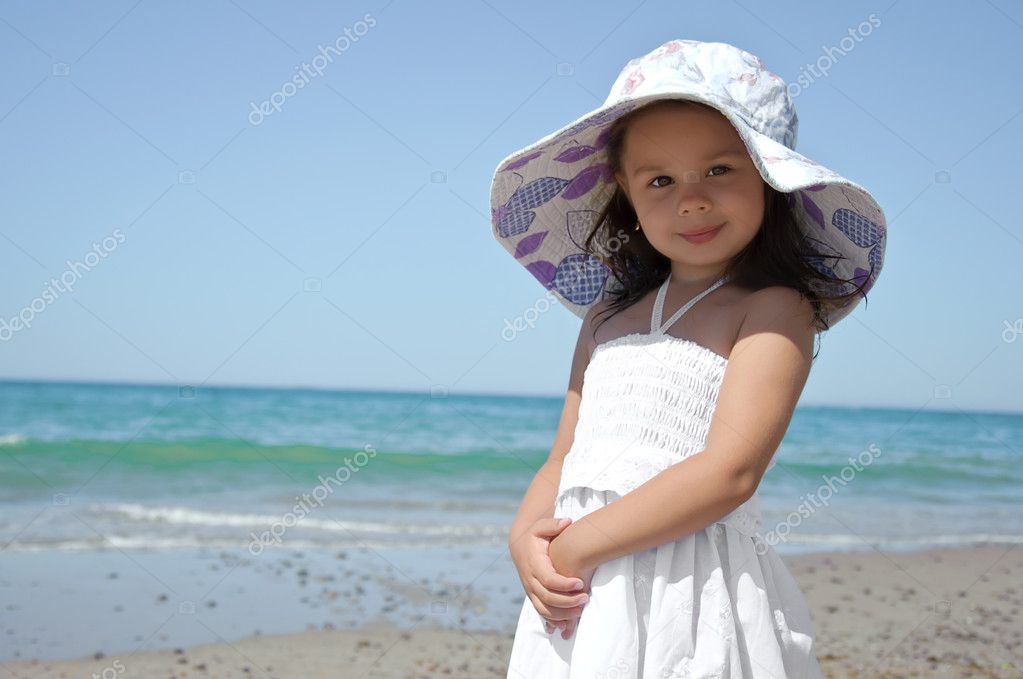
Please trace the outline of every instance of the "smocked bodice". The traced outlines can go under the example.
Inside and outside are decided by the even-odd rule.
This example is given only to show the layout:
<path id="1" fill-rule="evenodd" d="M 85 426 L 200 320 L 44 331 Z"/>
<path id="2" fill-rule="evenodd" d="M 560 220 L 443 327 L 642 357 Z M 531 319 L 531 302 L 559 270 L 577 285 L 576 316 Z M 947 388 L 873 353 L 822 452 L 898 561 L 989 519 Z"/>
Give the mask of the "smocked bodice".
<path id="1" fill-rule="evenodd" d="M 650 333 L 633 333 L 599 344 L 594 350 L 584 374 L 578 420 L 572 445 L 564 460 L 558 496 L 574 487 L 587 487 L 599 490 L 612 490 L 623 496 L 674 464 L 703 450 L 728 360 L 696 342 L 666 334 L 666 330 L 700 299 L 724 282 L 723 278 L 691 300 L 662 325 L 660 318 L 669 277 L 659 290 L 654 306 Z M 759 530 L 760 517 L 756 494 L 724 520 L 751 534 Z"/>

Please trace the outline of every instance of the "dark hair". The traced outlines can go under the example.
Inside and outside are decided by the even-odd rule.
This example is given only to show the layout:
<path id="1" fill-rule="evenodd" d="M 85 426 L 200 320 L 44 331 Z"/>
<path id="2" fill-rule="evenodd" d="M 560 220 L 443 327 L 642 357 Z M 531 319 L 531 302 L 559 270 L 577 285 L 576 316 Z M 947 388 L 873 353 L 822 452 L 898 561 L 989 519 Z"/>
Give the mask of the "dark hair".
<path id="1" fill-rule="evenodd" d="M 858 295 L 866 296 L 863 290 L 866 280 L 858 285 L 854 280 L 830 277 L 815 268 L 812 263 L 826 260 L 848 259 L 836 252 L 822 253 L 812 248 L 798 226 L 791 208 L 792 194 L 779 192 L 764 181 L 765 210 L 761 228 L 751 242 L 728 263 L 725 273 L 730 283 L 753 291 L 778 284 L 795 289 L 812 303 L 814 310 L 814 326 L 818 334 L 828 329 L 827 310 L 843 306 Z M 607 286 L 611 301 L 605 311 L 613 312 L 600 323 L 637 302 L 647 292 L 663 283 L 671 271 L 671 261 L 652 246 L 642 231 L 635 230 L 637 215 L 623 189 L 618 185 L 598 217 L 583 246 L 584 251 L 606 264 L 619 287 Z M 628 123 L 637 113 L 658 105 L 701 106 L 716 111 L 713 107 L 687 100 L 666 99 L 641 107 L 617 119 L 607 132 L 608 173 L 612 175 L 622 171 L 622 154 Z M 843 293 L 849 284 L 855 289 Z M 616 247 L 607 247 L 613 241 Z"/>

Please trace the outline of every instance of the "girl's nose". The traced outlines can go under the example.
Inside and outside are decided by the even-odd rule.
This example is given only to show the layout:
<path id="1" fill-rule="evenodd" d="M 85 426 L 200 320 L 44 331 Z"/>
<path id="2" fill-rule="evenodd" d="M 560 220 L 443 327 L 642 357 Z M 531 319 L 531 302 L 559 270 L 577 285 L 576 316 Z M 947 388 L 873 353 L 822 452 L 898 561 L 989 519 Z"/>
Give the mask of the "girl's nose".
<path id="1" fill-rule="evenodd" d="M 679 196 L 677 210 L 679 216 L 690 214 L 700 214 L 709 210 L 711 205 L 709 200 L 703 191 L 703 187 L 698 173 L 694 171 L 688 171 L 683 174 L 683 181 L 678 190 Z"/>
<path id="2" fill-rule="evenodd" d="M 695 195 L 683 196 L 678 203 L 678 215 L 681 216 L 706 213 L 710 208 L 710 201 L 700 195 Z"/>

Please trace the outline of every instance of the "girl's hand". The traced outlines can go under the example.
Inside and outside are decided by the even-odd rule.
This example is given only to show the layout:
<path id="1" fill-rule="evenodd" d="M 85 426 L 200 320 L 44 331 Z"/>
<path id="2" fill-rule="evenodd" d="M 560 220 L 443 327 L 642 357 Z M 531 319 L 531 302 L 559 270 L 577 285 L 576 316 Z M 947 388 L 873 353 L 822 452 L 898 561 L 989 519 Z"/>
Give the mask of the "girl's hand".
<path id="1" fill-rule="evenodd" d="M 571 519 L 542 518 L 536 521 L 522 538 L 510 547 L 510 551 L 524 589 L 540 616 L 545 619 L 548 634 L 556 628 L 564 629 L 581 614 L 581 606 L 588 598 L 588 594 L 581 591 L 590 584 L 580 578 L 561 575 L 555 569 L 548 554 L 549 542 L 571 524 Z"/>
<path id="2" fill-rule="evenodd" d="M 556 571 L 564 575 L 578 577 L 583 583 L 582 591 L 589 597 L 591 591 L 591 583 L 596 567 L 583 568 L 578 566 L 572 561 L 569 553 L 570 547 L 566 545 L 565 537 L 558 539 L 553 539 L 548 550 L 548 554 Z M 581 612 L 580 608 L 580 614 L 573 617 L 563 626 L 562 638 L 567 640 L 571 637 L 577 626 Z"/>

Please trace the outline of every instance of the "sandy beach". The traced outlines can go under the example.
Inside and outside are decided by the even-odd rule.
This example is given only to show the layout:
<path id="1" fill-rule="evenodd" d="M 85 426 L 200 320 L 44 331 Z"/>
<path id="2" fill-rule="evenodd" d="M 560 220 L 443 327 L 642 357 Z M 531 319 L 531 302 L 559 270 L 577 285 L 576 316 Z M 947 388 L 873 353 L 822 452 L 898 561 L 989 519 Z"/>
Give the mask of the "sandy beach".
<path id="1" fill-rule="evenodd" d="M 824 553 L 784 557 L 807 597 L 817 628 L 820 659 L 828 677 L 1023 677 L 1023 585 L 1023 549 L 1011 544 L 982 547 L 897 553 L 862 552 Z M 17 660 L 2 665 L 12 677 L 277 677 L 505 677 L 513 630 L 503 632 L 437 628 L 430 620 L 408 630 L 379 622 L 357 630 L 314 629 L 298 634 L 248 636 L 240 640 L 164 650 L 117 653 L 98 651 L 94 657 L 60 662 Z"/>

